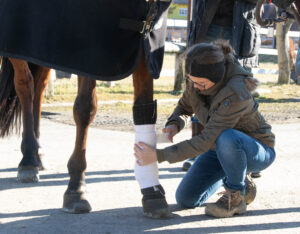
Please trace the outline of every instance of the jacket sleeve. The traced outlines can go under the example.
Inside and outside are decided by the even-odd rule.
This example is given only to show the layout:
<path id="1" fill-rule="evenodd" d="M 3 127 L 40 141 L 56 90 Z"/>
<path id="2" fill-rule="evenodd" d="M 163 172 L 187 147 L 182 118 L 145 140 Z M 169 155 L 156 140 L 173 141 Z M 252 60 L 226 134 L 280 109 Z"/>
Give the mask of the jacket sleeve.
<path id="1" fill-rule="evenodd" d="M 165 126 L 173 124 L 177 125 L 179 131 L 183 129 L 185 125 L 188 120 L 188 117 L 192 115 L 193 114 L 193 110 L 190 104 L 189 99 L 189 95 L 187 91 L 185 90 L 182 96 L 179 100 L 176 107 L 171 115 L 168 119 L 165 125 Z"/>
<path id="2" fill-rule="evenodd" d="M 249 103 L 251 99 L 241 101 L 235 94 L 235 101 L 229 99 L 225 99 L 219 106 L 212 115 L 210 119 L 203 130 L 200 134 L 189 139 L 173 145 L 164 149 L 156 149 L 157 154 L 158 162 L 167 161 L 170 163 L 174 163 L 193 157 L 195 157 L 207 151 L 212 148 L 216 141 L 218 137 L 223 131 L 227 129 L 234 128 L 240 119 L 247 111 L 250 107 Z"/>

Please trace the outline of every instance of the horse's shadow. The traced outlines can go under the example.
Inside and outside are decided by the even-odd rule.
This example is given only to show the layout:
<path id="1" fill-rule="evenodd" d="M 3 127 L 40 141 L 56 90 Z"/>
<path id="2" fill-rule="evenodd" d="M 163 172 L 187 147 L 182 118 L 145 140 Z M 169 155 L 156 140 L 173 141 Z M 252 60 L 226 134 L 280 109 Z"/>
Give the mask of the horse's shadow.
<path id="1" fill-rule="evenodd" d="M 5 214 L 0 212 L 0 219 L 13 219 L 17 221 L 1 223 L 1 233 L 8 233 L 12 234 L 17 233 L 97 233 L 140 233 L 144 232 L 163 233 L 220 233 L 244 231 L 254 231 L 277 230 L 286 231 L 292 228 L 296 228 L 300 226 L 300 222 L 276 222 L 276 221 L 265 223 L 256 222 L 255 224 L 246 224 L 230 225 L 230 220 L 236 218 L 227 219 L 223 226 L 218 222 L 214 222 L 214 218 L 203 215 L 202 208 L 198 208 L 201 214 L 193 215 L 187 215 L 181 216 L 175 213 L 171 219 L 157 220 L 149 219 L 142 216 L 141 207 L 128 207 L 125 208 L 105 210 L 92 212 L 88 214 L 74 215 L 64 213 L 61 209 L 49 209 L 26 212 Z M 286 213 L 300 212 L 300 207 L 291 208 L 271 209 L 249 211 L 244 218 L 258 216 L 272 215 Z M 170 206 L 172 212 L 182 211 L 176 204 Z M 200 225 L 203 220 L 205 222 L 205 226 Z"/>
<path id="2" fill-rule="evenodd" d="M 43 174 L 44 173 L 40 175 L 40 181 L 37 183 L 18 183 L 16 177 L 0 178 L 0 191 L 3 190 L 22 188 L 38 187 L 47 186 L 51 187 L 54 186 L 67 186 L 69 181 L 69 177 L 68 173 Z M 124 170 L 117 170 L 95 171 L 88 171 L 85 173 L 86 179 L 86 183 L 88 184 L 106 182 L 130 181 L 134 181 L 135 179 L 133 170 L 126 169 Z M 159 170 L 160 174 L 159 178 L 162 180 L 167 179 L 182 178 L 184 173 L 181 170 L 181 168 L 160 168 Z M 0 169 L 0 174 L 4 172 L 17 172 L 17 168 L 8 168 L 4 169 Z M 167 174 L 163 174 L 160 172 L 167 172 L 171 172 Z M 112 177 L 111 175 L 117 175 Z"/>
<path id="3" fill-rule="evenodd" d="M 231 222 L 228 218 L 221 227 L 219 222 L 214 222 L 214 218 L 209 217 L 204 215 L 203 207 L 197 208 L 200 212 L 186 212 L 177 205 L 171 203 L 170 208 L 173 213 L 172 219 L 158 220 L 154 220 L 143 217 L 141 207 L 131 207 L 110 209 L 94 211 L 88 214 L 74 215 L 65 213 L 60 209 L 53 209 L 35 210 L 27 212 L 13 213 L 0 213 L 0 222 L 1 226 L 0 233 L 8 233 L 12 234 L 17 233 L 90 233 L 140 233 L 144 232 L 163 233 L 221 233 L 243 231 L 253 231 L 276 230 L 286 231 L 290 229 L 300 227 L 300 222 L 294 222 L 290 221 L 282 222 L 278 222 L 274 221 L 266 223 L 260 223 L 258 218 L 256 224 L 235 224 L 238 222 Z M 60 173 L 58 174 L 42 174 L 40 183 L 34 184 L 20 184 L 15 182 L 15 178 L 0 179 L 0 189 L 8 189 L 29 187 L 67 185 L 68 181 L 68 173 Z M 109 182 L 135 180 L 132 170 L 124 170 L 92 171 L 86 173 L 86 179 L 87 183 Z M 270 209 L 254 210 L 249 210 L 245 216 L 245 218 L 249 217 L 281 214 L 300 213 L 300 207 L 292 208 Z M 180 178 L 185 174 L 181 172 L 181 168 L 160 168 L 161 179 Z M 15 168 L 0 169 L 0 172 L 15 172 Z M 162 172 L 173 172 L 166 174 L 162 174 Z M 116 175 L 113 178 L 109 175 Z M 6 180 L 4 184 L 1 180 Z M 202 222 L 206 224 L 202 226 Z"/>

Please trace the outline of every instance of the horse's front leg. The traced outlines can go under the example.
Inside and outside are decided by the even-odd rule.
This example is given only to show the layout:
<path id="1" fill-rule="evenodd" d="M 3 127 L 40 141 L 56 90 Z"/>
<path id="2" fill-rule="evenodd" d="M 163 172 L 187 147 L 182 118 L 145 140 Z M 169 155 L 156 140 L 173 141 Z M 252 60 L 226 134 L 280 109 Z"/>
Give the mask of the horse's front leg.
<path id="1" fill-rule="evenodd" d="M 156 137 L 155 126 L 157 115 L 157 108 L 156 103 L 153 99 L 153 79 L 149 73 L 145 61 L 145 57 L 143 56 L 137 69 L 133 74 L 134 94 L 134 98 L 133 115 L 135 127 L 135 142 L 144 142 L 155 147 L 156 145 Z M 158 166 L 156 162 L 146 166 L 140 166 L 135 162 L 135 176 L 140 186 L 143 195 L 142 202 L 144 215 L 153 218 L 168 218 L 171 214 L 165 198 L 165 193 L 163 187 L 160 185 L 158 177 Z"/>
<path id="2" fill-rule="evenodd" d="M 48 83 L 50 76 L 50 69 L 42 66 L 35 65 L 32 70 L 33 75 L 34 79 L 34 94 L 33 107 L 34 127 L 34 131 L 37 141 L 39 141 L 40 133 L 40 128 L 41 108 L 42 98 L 44 90 Z M 39 163 L 39 169 L 42 170 L 46 168 L 46 164 L 44 159 L 44 155 L 41 149 L 42 149 L 40 145 L 39 146 L 38 151 L 36 156 Z"/>
<path id="3" fill-rule="evenodd" d="M 26 61 L 11 58 L 10 61 L 12 63 L 14 71 L 14 83 L 16 92 L 20 101 L 22 112 L 22 117 L 23 129 L 22 136 L 21 149 L 23 156 L 18 168 L 18 180 L 23 183 L 34 182 L 38 182 L 39 178 L 38 173 L 38 168 L 39 164 L 36 157 L 37 152 L 39 147 L 34 131 L 33 105 L 34 93 L 34 82 L 33 77 Z"/>
<path id="4" fill-rule="evenodd" d="M 96 85 L 96 81 L 86 78 L 78 77 L 78 94 L 75 101 L 73 109 L 74 118 L 76 125 L 76 136 L 75 147 L 72 155 L 68 163 L 68 168 L 70 179 L 67 190 L 64 195 L 64 199 L 63 206 L 64 211 L 71 213 L 86 213 L 91 211 L 91 207 L 88 201 L 84 198 L 85 188 L 85 181 L 86 159 L 86 144 L 88 132 L 88 128 L 90 124 L 93 120 L 95 116 L 97 108 Z"/>

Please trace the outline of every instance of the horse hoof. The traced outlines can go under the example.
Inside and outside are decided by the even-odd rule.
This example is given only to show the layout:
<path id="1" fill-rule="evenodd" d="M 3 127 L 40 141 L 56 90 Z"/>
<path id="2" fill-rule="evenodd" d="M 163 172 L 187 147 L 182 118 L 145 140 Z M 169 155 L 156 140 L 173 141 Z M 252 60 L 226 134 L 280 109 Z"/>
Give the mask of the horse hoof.
<path id="1" fill-rule="evenodd" d="M 38 167 L 30 167 L 22 166 L 18 168 L 18 170 L 17 181 L 23 183 L 37 183 L 39 180 L 39 176 Z"/>
<path id="2" fill-rule="evenodd" d="M 84 194 L 83 193 L 73 192 L 69 193 L 69 192 L 64 194 L 63 207 L 63 211 L 69 213 L 76 214 L 85 213 L 89 213 L 91 210 L 92 209 L 88 201 L 84 198 Z"/>
<path id="3" fill-rule="evenodd" d="M 161 198 L 159 199 L 151 199 L 143 200 L 143 208 L 144 216 L 154 219 L 163 219 L 170 218 L 172 215 L 172 213 L 171 213 L 168 205 L 165 198 Z"/>
<path id="4" fill-rule="evenodd" d="M 44 158 L 41 158 L 40 163 L 39 161 L 39 166 L 38 167 L 40 171 L 47 170 L 49 167 L 48 161 Z"/>
<path id="5" fill-rule="evenodd" d="M 42 148 L 39 148 L 38 152 L 38 156 L 39 170 L 47 170 L 45 169 L 49 168 L 48 162 L 45 158 L 45 156 L 44 152 Z"/>

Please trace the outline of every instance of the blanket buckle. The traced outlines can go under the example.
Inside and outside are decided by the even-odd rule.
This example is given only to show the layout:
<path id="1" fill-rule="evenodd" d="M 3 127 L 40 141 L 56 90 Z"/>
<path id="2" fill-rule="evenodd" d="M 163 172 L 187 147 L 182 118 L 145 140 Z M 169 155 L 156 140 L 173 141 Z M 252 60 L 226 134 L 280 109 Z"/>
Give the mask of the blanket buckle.
<path id="1" fill-rule="evenodd" d="M 141 31 L 139 32 L 142 34 L 147 33 L 152 31 L 152 28 L 153 20 L 149 21 L 145 20 L 144 22 L 143 20 L 143 26 Z"/>

